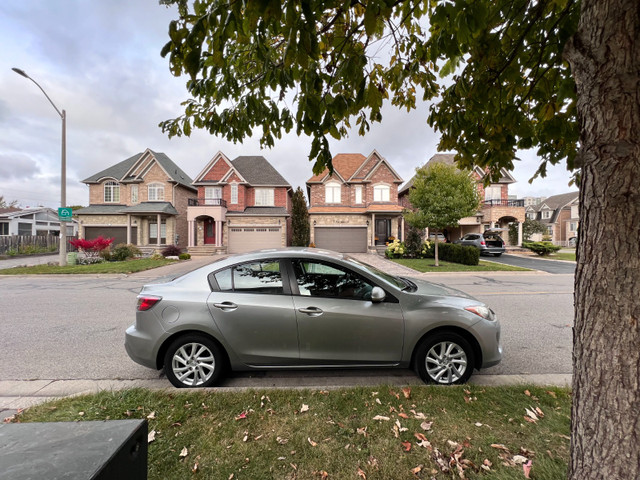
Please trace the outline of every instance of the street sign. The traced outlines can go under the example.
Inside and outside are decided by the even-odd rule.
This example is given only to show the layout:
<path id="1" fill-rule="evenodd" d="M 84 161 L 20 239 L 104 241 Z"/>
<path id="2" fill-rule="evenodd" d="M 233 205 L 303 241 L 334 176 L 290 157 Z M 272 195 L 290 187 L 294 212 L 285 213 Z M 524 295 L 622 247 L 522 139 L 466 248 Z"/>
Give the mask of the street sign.
<path id="1" fill-rule="evenodd" d="M 63 222 L 68 222 L 72 221 L 72 208 L 68 207 L 64 207 L 62 208 L 58 208 L 58 212 L 59 220 Z"/>

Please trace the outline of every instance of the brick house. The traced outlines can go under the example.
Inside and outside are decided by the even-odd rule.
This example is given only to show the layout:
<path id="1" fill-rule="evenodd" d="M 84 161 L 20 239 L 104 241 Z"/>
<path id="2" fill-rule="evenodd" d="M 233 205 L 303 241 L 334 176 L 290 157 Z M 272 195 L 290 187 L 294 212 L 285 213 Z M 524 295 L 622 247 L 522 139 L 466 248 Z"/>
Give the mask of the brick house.
<path id="1" fill-rule="evenodd" d="M 82 181 L 89 186 L 90 206 L 75 211 L 80 223 L 80 238 L 92 239 L 100 236 L 114 238 L 114 245 L 120 243 L 131 243 L 143 248 L 158 249 L 171 243 L 185 248 L 187 244 L 187 205 L 189 200 L 196 197 L 197 189 L 191 185 L 192 179 L 176 165 L 167 155 L 147 149 Z"/>
<path id="2" fill-rule="evenodd" d="M 197 198 L 191 199 L 187 210 L 189 252 L 194 254 L 229 253 L 239 253 L 258 249 L 284 247 L 290 244 L 291 231 L 290 223 L 292 187 L 263 156 L 240 156 L 232 161 L 219 151 L 195 178 L 193 185 L 197 190 Z"/>
<path id="3" fill-rule="evenodd" d="M 509 200 L 509 185 L 516 182 L 512 175 L 505 169 L 501 169 L 501 176 L 499 180 L 485 187 L 484 182 L 487 173 L 477 166 L 472 169 L 471 174 L 476 182 L 481 202 L 481 209 L 473 216 L 461 219 L 458 224 L 447 229 L 447 236 L 449 241 L 454 241 L 469 233 L 481 233 L 487 230 L 501 230 L 503 239 L 508 243 L 507 229 L 510 223 L 518 222 L 519 226 L 518 244 L 522 243 L 522 224 L 525 219 L 524 200 Z M 409 192 L 413 185 L 414 177 L 399 190 L 399 202 L 402 207 L 408 209 L 412 208 L 409 199 Z M 455 165 L 455 154 L 436 154 L 427 162 L 425 166 L 435 163 L 444 163 L 450 165 Z"/>
<path id="4" fill-rule="evenodd" d="M 526 214 L 527 218 L 538 221 L 547 227 L 547 235 L 551 236 L 551 240 L 555 245 L 567 246 L 570 239 L 576 237 L 579 223 L 578 207 L 579 203 L 579 192 L 570 192 L 565 194 L 555 195 L 547 198 L 539 204 L 526 207 Z M 536 235 L 531 240 L 540 240 L 542 235 Z"/>
<path id="5" fill-rule="evenodd" d="M 402 235 L 402 208 L 398 203 L 398 187 L 403 181 L 387 161 L 375 150 L 367 157 L 361 154 L 337 154 L 332 161 L 334 171 L 331 175 L 328 169 L 310 178 L 306 184 L 310 204 L 309 213 L 311 240 L 318 248 L 325 248 L 342 252 L 367 252 L 385 244 L 390 238 Z"/>

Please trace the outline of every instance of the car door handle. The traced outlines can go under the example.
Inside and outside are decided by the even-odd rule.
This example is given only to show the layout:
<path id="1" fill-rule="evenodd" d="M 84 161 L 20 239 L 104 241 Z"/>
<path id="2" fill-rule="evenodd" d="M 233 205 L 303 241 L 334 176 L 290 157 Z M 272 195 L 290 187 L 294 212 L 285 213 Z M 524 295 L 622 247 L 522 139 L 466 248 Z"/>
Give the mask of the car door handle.
<path id="1" fill-rule="evenodd" d="M 224 311 L 232 311 L 238 308 L 239 307 L 235 304 L 231 302 L 224 302 L 220 303 L 213 303 L 213 306 L 220 309 Z"/>
<path id="2" fill-rule="evenodd" d="M 298 309 L 299 312 L 304 313 L 310 316 L 319 316 L 323 314 L 323 312 L 320 308 L 314 307 L 309 307 L 307 308 L 302 308 Z"/>

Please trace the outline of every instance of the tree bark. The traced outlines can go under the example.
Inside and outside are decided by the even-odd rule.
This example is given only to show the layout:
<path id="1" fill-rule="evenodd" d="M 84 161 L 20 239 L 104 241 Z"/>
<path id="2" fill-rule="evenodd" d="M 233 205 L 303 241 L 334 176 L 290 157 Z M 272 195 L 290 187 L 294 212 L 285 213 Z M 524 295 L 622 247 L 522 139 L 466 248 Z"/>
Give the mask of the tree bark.
<path id="1" fill-rule="evenodd" d="M 575 278 L 575 306 L 572 429 L 572 442 L 569 478 L 573 480 L 640 479 L 640 137 L 640 2 L 636 0 L 582 0 L 579 30 L 563 52 L 571 66 L 577 87 L 577 107 L 581 133 L 578 165 L 582 167 L 580 187 L 580 218 L 577 268 Z"/>

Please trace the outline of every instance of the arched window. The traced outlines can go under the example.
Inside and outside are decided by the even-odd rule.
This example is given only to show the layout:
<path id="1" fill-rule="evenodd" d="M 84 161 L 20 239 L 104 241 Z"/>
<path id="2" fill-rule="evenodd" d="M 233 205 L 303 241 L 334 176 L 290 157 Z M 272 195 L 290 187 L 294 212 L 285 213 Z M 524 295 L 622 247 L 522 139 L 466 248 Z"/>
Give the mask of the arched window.
<path id="1" fill-rule="evenodd" d="M 104 203 L 118 203 L 120 200 L 120 187 L 118 183 L 114 181 L 108 181 L 104 183 Z"/>
<path id="2" fill-rule="evenodd" d="M 325 203 L 341 203 L 341 186 L 338 182 L 333 182 L 325 185 Z"/>
<path id="3" fill-rule="evenodd" d="M 387 185 L 375 185 L 374 188 L 374 202 L 390 202 L 390 187 Z"/>
<path id="4" fill-rule="evenodd" d="M 161 183 L 152 183 L 148 185 L 148 201 L 164 201 L 164 185 Z"/>

